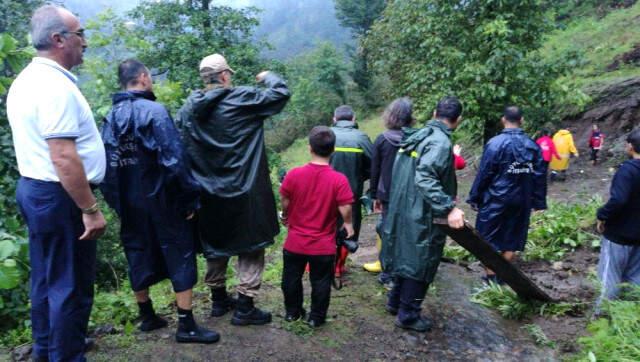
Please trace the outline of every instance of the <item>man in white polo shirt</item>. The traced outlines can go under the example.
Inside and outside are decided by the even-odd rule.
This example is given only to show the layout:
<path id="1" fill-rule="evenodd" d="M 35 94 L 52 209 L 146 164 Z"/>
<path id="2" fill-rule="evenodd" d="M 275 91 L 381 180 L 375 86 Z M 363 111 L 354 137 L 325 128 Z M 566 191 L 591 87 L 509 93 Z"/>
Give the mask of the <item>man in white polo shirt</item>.
<path id="1" fill-rule="evenodd" d="M 67 10 L 55 6 L 47 5 L 36 10 L 31 20 L 31 37 L 38 54 L 18 76 L 10 88 L 7 101 L 7 108 L 20 175 L 16 195 L 19 207 L 28 227 L 30 244 L 33 353 L 33 360 L 63 361 L 84 361 L 86 331 L 93 300 L 93 285 L 95 277 L 96 239 L 103 234 L 106 222 L 96 203 L 91 187 L 100 183 L 105 175 L 105 151 L 89 106 L 76 84 L 77 78 L 68 70 L 81 63 L 86 44 L 79 20 Z"/>

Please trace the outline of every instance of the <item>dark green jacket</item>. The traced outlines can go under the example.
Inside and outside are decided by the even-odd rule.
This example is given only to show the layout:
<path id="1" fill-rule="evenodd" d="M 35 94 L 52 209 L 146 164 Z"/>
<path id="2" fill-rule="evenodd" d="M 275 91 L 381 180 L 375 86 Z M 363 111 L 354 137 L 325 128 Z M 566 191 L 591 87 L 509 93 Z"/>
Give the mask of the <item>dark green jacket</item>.
<path id="1" fill-rule="evenodd" d="M 405 128 L 403 140 L 394 164 L 388 215 L 383 230 L 383 247 L 381 258 L 385 269 L 395 276 L 431 283 L 436 273 L 441 258 L 446 236 L 440 228 L 432 223 L 434 218 L 445 218 L 454 207 L 457 188 L 451 141 L 451 131 L 440 121 L 432 120 L 422 129 Z"/>
<path id="2" fill-rule="evenodd" d="M 216 88 L 209 90 L 193 92 L 179 111 L 177 119 L 183 131 L 184 143 L 190 158 L 191 171 L 202 187 L 201 208 L 198 214 L 198 230 L 205 257 L 210 258 L 236 255 L 263 249 L 274 242 L 274 238 L 279 232 L 275 200 L 272 189 L 264 141 L 264 120 L 282 110 L 291 96 L 284 80 L 270 72 L 264 79 L 264 87 L 246 87 Z"/>
<path id="3" fill-rule="evenodd" d="M 354 240 L 358 239 L 361 223 L 361 203 L 360 199 L 363 193 L 363 188 L 364 182 L 370 178 L 371 158 L 372 158 L 373 146 L 368 136 L 363 132 L 357 129 L 356 124 L 350 121 L 337 121 L 332 129 L 336 136 L 336 142 L 335 151 L 331 158 L 330 163 L 333 168 L 337 171 L 344 174 L 347 178 L 354 196 L 355 201 L 353 205 L 353 223 L 355 234 Z"/>

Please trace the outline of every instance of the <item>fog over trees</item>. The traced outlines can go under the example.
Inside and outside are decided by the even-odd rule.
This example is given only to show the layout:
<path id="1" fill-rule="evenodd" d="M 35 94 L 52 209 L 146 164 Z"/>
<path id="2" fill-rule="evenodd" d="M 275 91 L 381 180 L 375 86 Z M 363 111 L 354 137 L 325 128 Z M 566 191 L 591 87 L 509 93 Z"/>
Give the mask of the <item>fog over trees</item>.
<path id="1" fill-rule="evenodd" d="M 213 0 L 212 5 L 219 6 L 243 7 L 252 6 L 261 10 L 258 15 L 261 24 L 256 30 L 255 37 L 266 39 L 274 48 L 270 50 L 266 48 L 263 52 L 264 56 L 282 59 L 288 59 L 295 55 L 313 49 L 320 41 L 329 41 L 341 49 L 346 45 L 354 44 L 349 30 L 340 26 L 335 16 L 334 0 L 328 0 Z M 90 2 L 83 0 L 60 0 L 55 2 L 62 4 L 77 14 L 86 21 L 105 9 L 110 7 L 119 13 L 127 12 L 142 1 L 128 0 L 95 0 Z"/>

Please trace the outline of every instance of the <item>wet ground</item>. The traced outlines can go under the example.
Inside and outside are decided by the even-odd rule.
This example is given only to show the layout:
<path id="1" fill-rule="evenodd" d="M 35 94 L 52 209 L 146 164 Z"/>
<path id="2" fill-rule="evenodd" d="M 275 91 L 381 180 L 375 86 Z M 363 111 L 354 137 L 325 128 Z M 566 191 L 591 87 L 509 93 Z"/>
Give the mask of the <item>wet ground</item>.
<path id="1" fill-rule="evenodd" d="M 328 323 L 317 330 L 311 330 L 300 322 L 286 323 L 283 319 L 282 295 L 276 279 L 265 283 L 257 303 L 275 314 L 271 325 L 256 327 L 234 327 L 229 324 L 230 315 L 220 318 L 208 318 L 209 299 L 205 293 L 196 294 L 195 317 L 207 327 L 215 329 L 223 335 L 221 341 L 213 345 L 178 345 L 173 340 L 175 321 L 173 314 L 164 316 L 172 322 L 168 328 L 148 334 L 124 333 L 119 326 L 114 334 L 97 335 L 97 348 L 87 355 L 91 361 L 272 361 L 329 360 L 344 361 L 392 360 L 538 361 L 559 360 L 566 353 L 575 352 L 575 339 L 585 333 L 589 312 L 552 318 L 539 317 L 517 322 L 503 319 L 497 312 L 469 302 L 469 298 L 474 288 L 480 287 L 481 266 L 477 263 L 468 265 L 441 264 L 437 278 L 424 303 L 424 314 L 435 321 L 433 330 L 425 334 L 409 332 L 393 327 L 394 318 L 384 311 L 385 291 L 376 281 L 376 276 L 363 271 L 361 265 L 374 259 L 376 254 L 374 227 L 376 217 L 365 218 L 361 239 L 361 249 L 349 260 L 350 272 L 346 277 L 344 289 L 333 292 Z M 518 263 L 524 272 L 555 297 L 567 300 L 589 302 L 593 299 L 594 289 L 589 277 L 597 263 L 597 252 L 584 249 L 567 255 L 560 265 L 542 261 Z M 604 199 L 612 175 L 607 164 L 593 168 L 583 160 L 575 163 L 568 176 L 568 182 L 550 184 L 549 197 L 562 202 L 577 202 L 599 194 Z M 555 344 L 556 348 L 538 347 L 522 325 L 536 323 Z M 475 173 L 472 159 L 469 167 L 459 174 L 461 199 L 466 195 Z M 270 256 L 272 261 L 279 259 L 279 253 L 276 249 Z M 306 306 L 309 301 L 309 288 L 306 284 Z M 467 217 L 472 220 L 476 217 L 467 209 Z"/>

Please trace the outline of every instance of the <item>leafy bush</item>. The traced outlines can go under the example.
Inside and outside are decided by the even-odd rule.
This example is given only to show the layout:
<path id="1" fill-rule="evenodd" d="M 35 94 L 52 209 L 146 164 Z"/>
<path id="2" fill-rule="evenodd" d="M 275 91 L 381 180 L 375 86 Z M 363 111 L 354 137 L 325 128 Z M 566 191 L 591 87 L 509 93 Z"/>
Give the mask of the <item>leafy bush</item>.
<path id="1" fill-rule="evenodd" d="M 470 298 L 472 302 L 497 310 L 504 318 L 511 319 L 520 320 L 533 315 L 541 315 L 550 316 L 561 315 L 569 313 L 579 313 L 587 306 L 583 303 L 545 303 L 533 300 L 522 300 L 511 288 L 492 283 L 490 285 L 475 291 Z"/>
<path id="2" fill-rule="evenodd" d="M 527 246 L 524 255 L 524 260 L 534 260 L 538 259 L 554 261 L 559 259 L 568 251 L 572 251 L 579 247 L 587 245 L 597 245 L 598 237 L 591 232 L 595 223 L 595 216 L 597 208 L 602 204 L 600 199 L 592 199 L 585 203 L 568 204 L 551 202 L 548 209 L 544 213 L 536 214 L 532 217 Z"/>
<path id="3" fill-rule="evenodd" d="M 579 339 L 579 344 L 583 347 L 584 353 L 580 356 L 580 360 L 597 361 L 640 361 L 640 287 L 635 286 L 632 295 L 623 299 L 604 302 L 602 311 L 609 317 L 598 319 L 589 324 L 588 329 L 590 335 Z"/>

